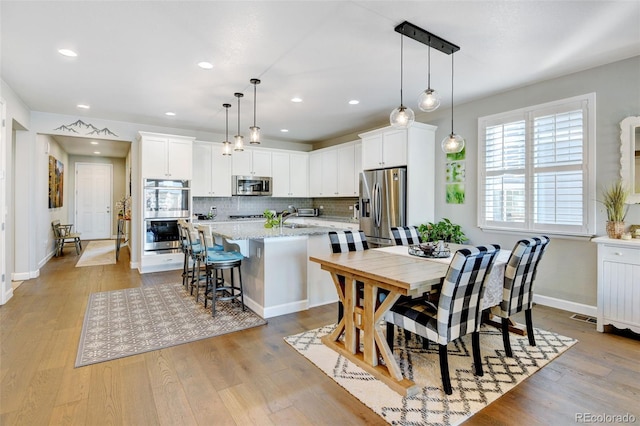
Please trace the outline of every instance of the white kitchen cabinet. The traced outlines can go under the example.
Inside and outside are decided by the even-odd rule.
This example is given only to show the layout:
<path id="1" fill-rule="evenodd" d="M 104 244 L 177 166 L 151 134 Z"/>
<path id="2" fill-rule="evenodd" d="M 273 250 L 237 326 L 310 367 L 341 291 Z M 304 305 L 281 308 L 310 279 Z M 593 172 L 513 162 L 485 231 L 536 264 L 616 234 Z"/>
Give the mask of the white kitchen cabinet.
<path id="1" fill-rule="evenodd" d="M 271 158 L 272 154 L 271 151 L 262 150 L 250 148 L 245 148 L 244 151 L 233 151 L 232 156 L 232 175 L 272 177 Z"/>
<path id="2" fill-rule="evenodd" d="M 352 142 L 314 151 L 309 156 L 309 195 L 312 197 L 353 197 L 358 195 L 356 164 L 355 147 L 355 143 Z"/>
<path id="3" fill-rule="evenodd" d="M 405 166 L 407 165 L 407 144 L 408 130 L 402 129 L 385 128 L 383 131 L 378 131 L 372 132 L 366 136 L 362 136 L 362 166 L 364 170 Z"/>
<path id="4" fill-rule="evenodd" d="M 435 165 L 436 151 L 445 162 L 444 155 L 435 144 L 435 136 L 436 126 L 416 122 L 407 129 L 395 129 L 390 126 L 360 134 L 362 145 L 362 170 L 366 170 L 395 167 L 407 167 L 407 214 L 406 221 L 407 225 L 416 225 L 435 221 L 435 195 Z"/>
<path id="5" fill-rule="evenodd" d="M 193 175 L 191 191 L 194 197 L 231 197 L 231 161 L 230 156 L 222 155 L 222 144 L 218 143 L 202 142 L 195 141 L 193 145 Z"/>
<path id="6" fill-rule="evenodd" d="M 308 154 L 304 153 L 278 152 L 274 151 L 271 156 L 272 160 L 272 197 L 308 197 L 308 180 L 309 176 L 308 159 Z"/>
<path id="7" fill-rule="evenodd" d="M 143 179 L 150 178 L 172 179 L 179 180 L 192 180 L 192 145 L 194 138 L 190 137 L 160 134 L 144 132 L 139 132 L 139 136 L 141 148 L 141 170 Z"/>
<path id="8" fill-rule="evenodd" d="M 598 244 L 598 285 L 597 330 L 603 333 L 605 325 L 612 325 L 620 329 L 629 329 L 640 334 L 640 240 L 627 240 L 611 239 L 607 237 L 599 237 L 592 240 Z"/>

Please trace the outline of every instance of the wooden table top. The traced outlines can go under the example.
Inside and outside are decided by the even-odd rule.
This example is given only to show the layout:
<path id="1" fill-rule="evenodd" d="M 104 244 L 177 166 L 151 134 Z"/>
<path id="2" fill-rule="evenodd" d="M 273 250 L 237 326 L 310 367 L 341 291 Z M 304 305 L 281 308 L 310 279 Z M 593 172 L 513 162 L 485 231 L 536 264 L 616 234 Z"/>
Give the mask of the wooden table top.
<path id="1" fill-rule="evenodd" d="M 362 251 L 311 256 L 310 260 L 321 264 L 324 269 L 331 268 L 360 277 L 369 279 L 381 283 L 397 287 L 400 293 L 408 295 L 418 294 L 429 289 L 432 285 L 439 284 L 442 278 L 446 275 L 448 264 L 435 262 L 426 262 L 422 259 L 395 254 L 377 250 L 366 250 Z"/>

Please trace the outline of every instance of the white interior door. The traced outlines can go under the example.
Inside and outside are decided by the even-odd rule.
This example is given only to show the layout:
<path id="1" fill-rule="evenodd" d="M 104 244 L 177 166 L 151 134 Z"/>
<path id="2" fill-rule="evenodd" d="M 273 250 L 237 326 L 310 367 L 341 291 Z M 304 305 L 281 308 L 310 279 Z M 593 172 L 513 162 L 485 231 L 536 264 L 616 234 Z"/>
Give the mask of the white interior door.
<path id="1" fill-rule="evenodd" d="M 112 211 L 112 180 L 113 168 L 111 164 L 84 163 L 76 163 L 76 215 L 75 226 L 76 232 L 80 232 L 82 240 L 95 239 L 107 239 L 111 237 Z"/>
<path id="2" fill-rule="evenodd" d="M 6 239 L 5 235 L 6 221 L 7 214 L 6 209 L 6 186 L 7 182 L 6 173 L 6 160 L 5 156 L 6 148 L 6 126 L 5 119 L 6 113 L 4 100 L 0 98 L 0 223 L 0 275 L 0 305 L 6 302 L 4 299 L 8 289 L 6 288 L 9 281 L 6 273 L 5 250 Z"/>

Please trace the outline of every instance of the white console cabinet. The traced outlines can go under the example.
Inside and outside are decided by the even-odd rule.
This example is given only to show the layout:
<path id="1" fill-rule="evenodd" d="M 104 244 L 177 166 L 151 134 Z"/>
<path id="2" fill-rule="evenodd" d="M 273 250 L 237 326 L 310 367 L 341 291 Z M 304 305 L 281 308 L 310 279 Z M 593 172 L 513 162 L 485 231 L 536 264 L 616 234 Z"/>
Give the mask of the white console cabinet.
<path id="1" fill-rule="evenodd" d="M 603 332 L 606 325 L 612 325 L 620 329 L 629 329 L 640 334 L 640 240 L 629 240 L 611 239 L 607 237 L 598 237 L 591 240 L 598 244 L 598 305 L 597 330 Z"/>

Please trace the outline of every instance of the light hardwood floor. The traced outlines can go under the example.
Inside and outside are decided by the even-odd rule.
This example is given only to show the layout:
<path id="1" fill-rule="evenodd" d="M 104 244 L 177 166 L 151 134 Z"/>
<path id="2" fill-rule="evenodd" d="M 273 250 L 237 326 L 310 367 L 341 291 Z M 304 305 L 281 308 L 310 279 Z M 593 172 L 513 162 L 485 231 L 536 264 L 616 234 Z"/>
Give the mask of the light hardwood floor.
<path id="1" fill-rule="evenodd" d="M 140 275 L 128 267 L 128 251 L 124 248 L 116 265 L 74 268 L 79 256 L 69 249 L 62 258 L 54 258 L 43 267 L 39 278 L 26 281 L 16 290 L 12 299 L 0 309 L 0 425 L 203 425 L 218 424 L 239 425 L 262 424 L 285 425 L 361 425 L 386 424 L 383 420 L 286 344 L 282 337 L 327 324 L 335 320 L 337 307 L 332 305 L 270 319 L 266 326 L 81 368 L 73 368 L 88 295 L 95 292 L 180 281 L 178 271 Z M 595 325 L 571 319 L 568 312 L 536 306 L 533 314 L 535 326 L 576 338 L 581 341 L 566 353 L 473 417 L 466 424 L 479 425 L 542 424 L 573 424 L 577 413 L 607 414 L 612 415 L 631 413 L 640 423 L 640 342 L 632 337 L 595 332 Z"/>

